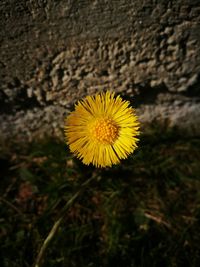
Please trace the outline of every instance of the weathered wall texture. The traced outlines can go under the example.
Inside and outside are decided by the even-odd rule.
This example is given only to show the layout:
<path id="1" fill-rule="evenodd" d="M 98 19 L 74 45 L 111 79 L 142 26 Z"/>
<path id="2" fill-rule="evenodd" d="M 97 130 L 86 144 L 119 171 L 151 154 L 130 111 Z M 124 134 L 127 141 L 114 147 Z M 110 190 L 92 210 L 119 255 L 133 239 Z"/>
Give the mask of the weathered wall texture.
<path id="1" fill-rule="evenodd" d="M 117 0 L 59 0 L 55 1 L 51 0 L 1 0 L 0 5 L 0 108 L 1 138 L 6 139 L 13 138 L 21 140 L 35 138 L 44 134 L 57 135 L 62 135 L 63 120 L 71 105 L 79 98 L 106 89 L 111 89 L 128 95 L 132 97 L 143 125 L 156 122 L 169 126 L 175 126 L 189 134 L 200 134 L 200 0 L 158 0 Z"/>

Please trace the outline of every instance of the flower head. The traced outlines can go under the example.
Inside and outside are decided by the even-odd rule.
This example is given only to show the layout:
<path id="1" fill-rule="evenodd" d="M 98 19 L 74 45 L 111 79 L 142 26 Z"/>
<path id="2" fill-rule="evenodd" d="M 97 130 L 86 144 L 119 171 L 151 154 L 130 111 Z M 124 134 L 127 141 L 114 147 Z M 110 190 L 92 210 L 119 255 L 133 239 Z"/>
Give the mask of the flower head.
<path id="1" fill-rule="evenodd" d="M 131 107 L 129 102 L 124 100 L 119 96 L 115 97 L 115 94 L 108 91 L 105 93 L 100 93 L 93 96 L 88 96 L 75 105 L 75 109 L 66 119 L 65 132 L 67 143 L 72 153 L 74 153 L 84 164 L 88 165 L 91 163 L 98 167 L 103 167 L 110 166 L 113 164 L 118 164 L 120 160 L 125 158 L 134 151 L 137 146 L 139 131 L 139 124 L 133 108 Z"/>

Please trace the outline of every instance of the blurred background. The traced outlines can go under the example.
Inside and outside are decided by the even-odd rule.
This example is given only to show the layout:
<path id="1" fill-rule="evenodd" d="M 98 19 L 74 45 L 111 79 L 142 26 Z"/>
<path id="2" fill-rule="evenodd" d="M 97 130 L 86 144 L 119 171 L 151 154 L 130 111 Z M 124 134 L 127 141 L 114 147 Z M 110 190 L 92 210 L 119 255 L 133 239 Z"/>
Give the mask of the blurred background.
<path id="1" fill-rule="evenodd" d="M 0 7 L 0 164 L 0 266 L 10 267 L 35 266 L 40 249 L 55 222 L 62 216 L 62 221 L 46 249 L 38 266 L 82 266 L 86 267 L 101 266 L 134 266 L 199 266 L 200 258 L 199 242 L 200 198 L 200 138 L 200 1 L 176 0 L 168 1 L 140 0 L 93 0 L 54 0 L 1 0 Z M 137 151 L 119 165 L 111 168 L 97 169 L 91 166 L 85 166 L 71 155 L 65 143 L 63 132 L 64 120 L 79 98 L 107 90 L 112 90 L 131 102 L 137 113 L 141 126 L 141 135 Z M 77 196 L 63 213 L 63 209 L 78 191 Z M 92 181 L 85 187 L 83 183 L 89 179 Z"/>

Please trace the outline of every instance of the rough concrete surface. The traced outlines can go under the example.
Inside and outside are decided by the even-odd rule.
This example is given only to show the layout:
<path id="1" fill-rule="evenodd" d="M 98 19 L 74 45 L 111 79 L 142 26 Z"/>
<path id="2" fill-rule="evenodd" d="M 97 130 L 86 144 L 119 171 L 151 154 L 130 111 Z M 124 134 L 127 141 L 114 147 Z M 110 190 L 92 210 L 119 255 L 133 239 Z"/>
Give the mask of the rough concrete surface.
<path id="1" fill-rule="evenodd" d="M 156 122 L 171 128 L 175 126 L 187 134 L 198 135 L 200 131 L 200 0 L 158 0 L 117 0 L 67 0 L 20 0 L 1 0 L 0 5 L 0 107 L 1 139 L 30 140 L 46 135 L 62 136 L 64 119 L 74 102 L 81 97 L 104 90 L 110 89 L 129 97 L 135 106 L 143 127 Z"/>

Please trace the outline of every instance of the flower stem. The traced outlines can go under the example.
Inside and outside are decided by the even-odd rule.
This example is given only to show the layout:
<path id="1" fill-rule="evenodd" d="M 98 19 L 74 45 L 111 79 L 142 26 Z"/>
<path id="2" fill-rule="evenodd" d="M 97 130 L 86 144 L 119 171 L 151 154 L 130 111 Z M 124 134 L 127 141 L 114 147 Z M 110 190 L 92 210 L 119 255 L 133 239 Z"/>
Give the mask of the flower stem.
<path id="1" fill-rule="evenodd" d="M 94 179 L 96 178 L 95 174 L 94 176 L 92 176 L 82 184 L 80 189 L 69 199 L 63 208 L 61 212 L 61 214 L 58 220 L 57 219 L 50 231 L 43 243 L 36 258 L 34 265 L 34 267 L 41 267 L 44 259 L 45 253 L 51 241 L 56 234 L 65 216 L 65 213 L 67 209 L 71 206 L 78 197 L 85 189 L 88 184 Z"/>

